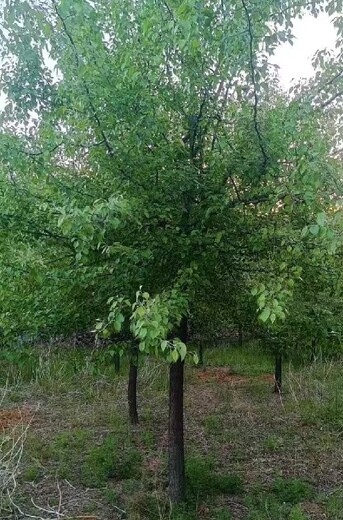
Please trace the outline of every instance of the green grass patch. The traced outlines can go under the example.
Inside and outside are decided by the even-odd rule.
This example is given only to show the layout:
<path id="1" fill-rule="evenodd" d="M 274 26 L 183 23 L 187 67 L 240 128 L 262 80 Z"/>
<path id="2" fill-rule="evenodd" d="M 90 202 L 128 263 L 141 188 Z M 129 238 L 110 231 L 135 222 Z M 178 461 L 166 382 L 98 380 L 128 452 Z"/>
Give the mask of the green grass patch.
<path id="1" fill-rule="evenodd" d="M 256 376 L 271 373 L 273 373 L 274 367 L 274 361 L 272 356 L 266 352 L 256 343 L 253 343 L 242 346 L 244 347 L 231 346 L 214 348 L 207 350 L 205 356 L 206 364 L 212 366 L 225 367 L 229 367 L 233 373 L 250 376 Z"/>
<path id="2" fill-rule="evenodd" d="M 36 481 L 40 478 L 42 473 L 40 467 L 36 466 L 32 465 L 34 466 L 29 466 L 24 469 L 21 476 L 24 481 L 28 482 L 32 482 Z"/>
<path id="3" fill-rule="evenodd" d="M 195 497 L 202 498 L 202 499 L 212 495 L 225 494 L 234 495 L 242 493 L 243 489 L 243 481 L 239 476 L 216 472 L 213 459 L 208 457 L 193 456 L 186 463 L 186 476 L 188 487 L 189 498 Z"/>
<path id="4" fill-rule="evenodd" d="M 119 437 L 112 435 L 108 435 L 101 445 L 96 447 L 92 448 L 86 457 L 81 467 L 81 483 L 88 487 L 101 487 L 110 479 L 123 480 L 132 478 L 139 479 L 141 475 L 142 456 L 138 449 L 133 445 L 125 446 Z"/>
<path id="5" fill-rule="evenodd" d="M 302 508 L 301 503 L 314 497 L 314 492 L 312 486 L 307 482 L 301 479 L 295 479 L 277 478 L 274 482 L 268 489 L 264 489 L 257 485 L 253 491 L 245 498 L 245 503 L 249 511 L 246 520 L 304 520 L 308 518 Z"/>

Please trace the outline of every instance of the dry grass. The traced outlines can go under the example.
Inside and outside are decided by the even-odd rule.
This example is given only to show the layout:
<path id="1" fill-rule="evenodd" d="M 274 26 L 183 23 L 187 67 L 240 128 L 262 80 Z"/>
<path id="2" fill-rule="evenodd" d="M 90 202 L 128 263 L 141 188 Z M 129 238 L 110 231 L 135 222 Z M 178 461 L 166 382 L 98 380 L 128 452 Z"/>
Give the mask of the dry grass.
<path id="1" fill-rule="evenodd" d="M 6 518 L 14 520 L 19 509 L 28 516 L 52 520 L 84 518 L 102 520 L 128 518 L 134 520 L 200 519 L 217 520 L 265 520 L 342 519 L 343 503 L 343 449 L 341 438 L 339 394 L 343 368 L 336 365 L 315 366 L 301 371 L 288 370 L 285 395 L 282 399 L 272 393 L 272 382 L 266 377 L 253 373 L 253 377 L 236 375 L 234 385 L 229 377 L 216 377 L 212 368 L 209 377 L 199 374 L 199 369 L 189 369 L 186 376 L 185 412 L 187 457 L 196 480 L 202 472 L 211 467 L 207 483 L 195 481 L 196 492 L 184 511 L 171 517 L 166 492 L 167 401 L 165 367 L 150 363 L 141 372 L 139 393 L 140 425 L 132 430 L 126 422 L 126 386 L 125 375 L 113 381 L 109 378 L 93 378 L 77 387 L 60 385 L 46 393 L 40 384 L 23 384 L 13 390 L 20 409 L 40 405 L 29 430 L 23 425 L 16 435 L 10 429 L 13 441 L 8 452 L 3 451 L 4 482 L 3 511 L 9 508 L 8 496 L 12 496 L 17 512 L 7 513 Z M 116 470 L 102 481 L 102 465 L 111 452 L 101 453 L 106 439 L 112 439 L 120 461 L 124 456 L 126 474 L 118 477 Z M 213 493 L 213 481 L 223 490 L 228 477 L 245 485 L 243 491 L 235 495 L 222 491 Z M 298 501 L 285 506 L 279 489 L 287 488 L 288 481 Z M 101 474 L 94 487 L 84 483 L 85 463 L 94 464 L 87 473 Z M 312 494 L 301 496 L 304 481 L 313 489 Z M 1 407 L 8 407 L 11 403 L 11 388 Z M 140 463 L 131 458 L 140 453 Z M 274 489 L 279 479 L 285 483 Z"/>

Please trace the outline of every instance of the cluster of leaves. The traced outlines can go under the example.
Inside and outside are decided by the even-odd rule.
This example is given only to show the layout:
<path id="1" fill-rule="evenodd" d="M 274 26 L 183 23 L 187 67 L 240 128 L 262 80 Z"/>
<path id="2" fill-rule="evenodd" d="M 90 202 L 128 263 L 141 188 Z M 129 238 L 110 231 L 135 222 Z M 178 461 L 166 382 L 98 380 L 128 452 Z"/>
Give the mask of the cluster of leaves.
<path id="1" fill-rule="evenodd" d="M 280 335 L 289 325 L 303 290 L 303 280 L 309 280 L 329 252 L 334 273 L 340 271 L 341 219 L 338 204 L 341 192 L 340 163 L 332 157 L 333 138 L 328 123 L 328 110 L 338 109 L 339 96 L 321 112 L 305 86 L 291 99 L 279 91 L 268 58 L 280 42 L 292 40 L 292 18 L 305 12 L 308 2 L 244 1 L 238 5 L 215 1 L 175 0 L 164 2 L 126 0 L 119 4 L 115 1 L 21 0 L 5 4 L 1 29 L 2 82 L 7 101 L 0 140 L 0 229 L 3 246 L 0 255 L 0 325 L 9 338 L 23 332 L 51 334 L 95 327 L 107 337 L 124 329 L 131 333 L 145 353 L 159 353 L 169 361 L 186 358 L 186 346 L 177 337 L 181 319 L 190 316 L 198 327 L 212 330 L 229 322 L 265 327 Z M 331 60 L 319 61 L 317 82 L 335 89 L 343 76 Z M 332 11 L 334 2 L 322 2 L 309 6 L 315 14 L 324 9 Z M 329 277 L 322 277 L 323 287 L 333 287 Z"/>

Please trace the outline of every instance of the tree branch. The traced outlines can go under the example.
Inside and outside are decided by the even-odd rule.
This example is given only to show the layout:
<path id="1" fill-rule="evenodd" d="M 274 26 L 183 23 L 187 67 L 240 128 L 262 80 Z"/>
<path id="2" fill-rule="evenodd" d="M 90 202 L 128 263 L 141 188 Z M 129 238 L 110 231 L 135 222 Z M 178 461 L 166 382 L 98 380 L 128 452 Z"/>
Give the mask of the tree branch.
<path id="1" fill-rule="evenodd" d="M 246 15 L 248 27 L 249 41 L 249 52 L 251 75 L 253 86 L 254 101 L 253 110 L 253 121 L 255 130 L 258 138 L 259 144 L 260 149 L 262 154 L 262 165 L 263 173 L 265 173 L 266 167 L 268 162 L 268 158 L 264 144 L 262 135 L 260 130 L 260 126 L 258 120 L 258 109 L 259 101 L 257 91 L 257 87 L 256 74 L 254 64 L 253 37 L 252 26 L 250 14 L 245 2 L 245 0 L 241 0 Z"/>
<path id="2" fill-rule="evenodd" d="M 320 106 L 321 109 L 323 109 L 327 107 L 334 101 L 338 98 L 342 96 L 343 96 L 343 90 L 341 91 L 340 91 L 331 96 L 331 98 L 325 102 L 323 102 Z"/>
<path id="3" fill-rule="evenodd" d="M 85 80 L 82 81 L 86 94 L 93 117 L 98 127 L 104 143 L 108 152 L 110 156 L 114 156 L 114 151 L 112 146 L 107 137 L 102 127 L 102 125 L 94 105 L 92 101 L 90 92 L 87 84 Z M 59 12 L 57 6 L 56 0 L 52 0 L 53 5 L 57 16 L 61 22 L 65 33 L 68 38 L 71 45 L 73 49 L 76 64 L 77 68 L 80 68 L 80 59 L 76 44 L 71 33 L 70 32 L 67 27 L 65 20 Z"/>

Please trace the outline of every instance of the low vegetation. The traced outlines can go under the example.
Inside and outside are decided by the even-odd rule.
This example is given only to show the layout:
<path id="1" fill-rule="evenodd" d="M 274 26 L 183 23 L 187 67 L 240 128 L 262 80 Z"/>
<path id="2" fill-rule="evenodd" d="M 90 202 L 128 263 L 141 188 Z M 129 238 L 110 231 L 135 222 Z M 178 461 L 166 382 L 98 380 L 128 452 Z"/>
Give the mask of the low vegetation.
<path id="1" fill-rule="evenodd" d="M 10 481 L 11 501 L 3 494 L 2 510 L 12 518 L 16 511 L 47 518 L 76 518 L 151 520 L 269 520 L 342 519 L 343 503 L 341 434 L 342 430 L 343 366 L 340 362 L 327 361 L 304 366 L 287 363 L 284 397 L 273 394 L 272 380 L 264 377 L 273 373 L 273 358 L 253 344 L 242 347 L 214 348 L 206 351 L 206 369 L 189 367 L 186 372 L 186 471 L 187 493 L 185 503 L 171 510 L 166 492 L 167 466 L 165 447 L 167 439 L 167 418 L 165 412 L 167 367 L 149 359 L 141 367 L 139 385 L 141 424 L 135 427 L 128 425 L 124 389 L 127 369 L 124 364 L 121 375 L 115 375 L 114 369 L 101 354 L 84 350 L 51 350 L 49 354 L 38 349 L 28 349 L 26 354 L 32 361 L 29 369 L 14 362 L 10 375 L 1 363 L 2 382 L 9 376 L 6 394 L 0 410 L 2 449 L 29 423 L 22 456 L 11 459 L 15 466 L 15 489 Z M 8 410 L 25 410 L 20 421 L 10 427 L 1 421 L 2 413 Z M 255 348 L 257 362 L 249 371 L 249 365 Z M 212 376 L 217 371 L 228 375 L 215 381 Z"/>

